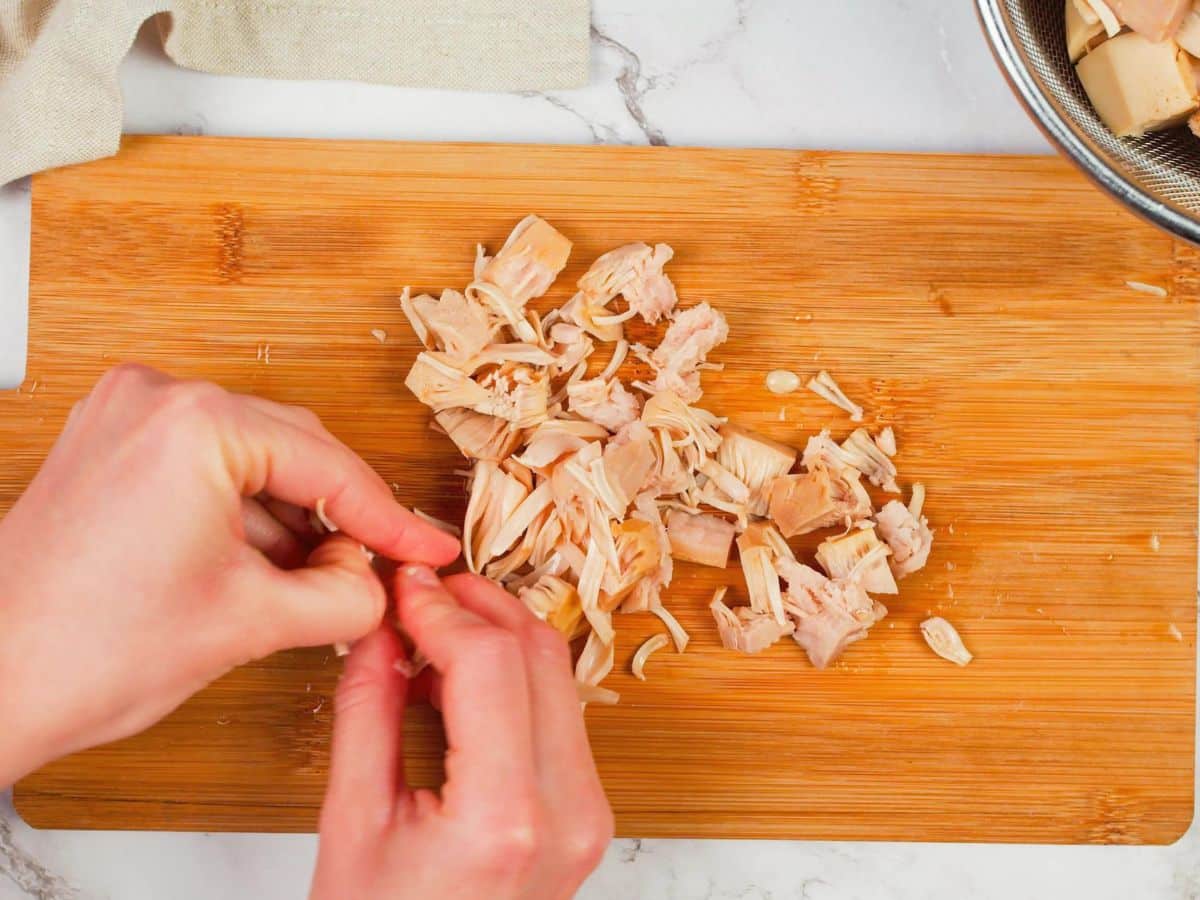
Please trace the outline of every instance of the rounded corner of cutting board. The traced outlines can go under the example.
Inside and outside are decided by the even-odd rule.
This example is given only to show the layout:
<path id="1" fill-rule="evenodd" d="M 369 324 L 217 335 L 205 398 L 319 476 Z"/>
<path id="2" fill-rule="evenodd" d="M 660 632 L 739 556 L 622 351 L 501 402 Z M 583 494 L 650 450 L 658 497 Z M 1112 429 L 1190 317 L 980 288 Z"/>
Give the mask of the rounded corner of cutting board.
<path id="1" fill-rule="evenodd" d="M 27 785 L 25 780 L 14 785 L 12 791 L 12 806 L 15 813 L 25 825 L 33 829 L 42 830 L 67 827 L 55 815 L 56 804 L 43 802 L 47 796 Z"/>
<path id="2" fill-rule="evenodd" d="M 1195 812 L 1194 808 L 1185 813 L 1177 820 L 1171 820 L 1164 822 L 1160 831 L 1149 836 L 1144 843 L 1153 846 L 1171 846 L 1180 842 L 1191 832 L 1195 817 Z"/>

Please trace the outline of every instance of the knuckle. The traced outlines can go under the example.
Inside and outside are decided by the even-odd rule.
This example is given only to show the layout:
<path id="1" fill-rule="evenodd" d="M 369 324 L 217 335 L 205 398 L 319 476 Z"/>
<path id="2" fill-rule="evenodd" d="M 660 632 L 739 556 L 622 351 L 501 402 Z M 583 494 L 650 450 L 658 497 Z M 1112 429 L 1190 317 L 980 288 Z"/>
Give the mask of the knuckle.
<path id="1" fill-rule="evenodd" d="M 379 685 L 377 677 L 371 672 L 350 672 L 342 676 L 335 690 L 334 701 L 335 714 L 343 714 L 371 702 L 378 692 Z"/>
<path id="2" fill-rule="evenodd" d="M 368 580 L 378 583 L 368 558 L 364 553 L 359 543 L 342 533 L 335 533 L 325 538 L 311 553 L 309 559 L 312 564 L 328 567 L 330 571 L 335 572 L 352 584 Z"/>
<path id="3" fill-rule="evenodd" d="M 309 566 L 317 568 L 309 573 L 318 580 L 314 585 L 327 595 L 342 598 L 344 619 L 348 626 L 359 632 L 364 632 L 376 626 L 383 617 L 387 603 L 387 594 L 383 584 L 358 545 L 341 536 L 336 536 L 317 548 L 308 558 Z"/>
<path id="4" fill-rule="evenodd" d="M 323 501 L 327 516 L 331 517 L 335 525 L 339 525 L 340 513 L 345 511 L 342 508 L 355 498 L 348 496 L 350 492 L 350 483 L 346 478 L 339 474 L 334 476 L 322 492 L 319 500 Z M 313 505 L 318 501 L 314 498 Z"/>
<path id="5" fill-rule="evenodd" d="M 382 533 L 382 541 L 394 554 L 402 549 L 410 547 L 414 542 L 413 525 L 411 520 L 405 516 L 398 516 L 395 521 L 388 525 Z"/>
<path id="6" fill-rule="evenodd" d="M 482 662 L 483 667 L 491 666 L 504 667 L 520 665 L 522 654 L 519 639 L 513 633 L 491 626 L 478 626 L 478 634 L 474 635 L 470 641 L 473 655 Z"/>
<path id="7" fill-rule="evenodd" d="M 161 392 L 161 403 L 163 408 L 188 415 L 200 412 L 209 412 L 222 406 L 226 395 L 224 391 L 216 385 L 209 382 L 195 381 L 178 381 L 165 386 Z"/>
<path id="8" fill-rule="evenodd" d="M 567 860 L 580 868 L 589 871 L 600 863 L 615 833 L 614 817 L 607 801 L 602 799 L 595 807 L 585 814 L 576 815 L 564 834 L 565 847 L 563 851 Z"/>
<path id="9" fill-rule="evenodd" d="M 528 811 L 509 809 L 504 823 L 488 830 L 487 836 L 476 844 L 477 862 L 487 872 L 520 875 L 532 869 L 537 861 L 543 845 L 542 829 L 536 815 Z"/>
<path id="10" fill-rule="evenodd" d="M 526 627 L 526 641 L 537 662 L 541 662 L 560 667 L 570 667 L 570 652 L 568 644 L 562 634 L 544 622 L 536 620 Z"/>
<path id="11" fill-rule="evenodd" d="M 307 407 L 299 405 L 290 404 L 285 406 L 294 418 L 299 422 L 311 429 L 323 432 L 325 431 L 324 426 L 320 418 L 317 414 Z"/>
<path id="12" fill-rule="evenodd" d="M 118 391 L 145 384 L 148 380 L 152 370 L 143 365 L 135 363 L 122 363 L 107 370 L 97 386 L 110 391 Z"/>
<path id="13" fill-rule="evenodd" d="M 150 383 L 153 370 L 135 363 L 122 363 L 107 370 L 98 381 L 91 392 L 91 396 L 99 401 L 100 406 L 107 407 L 110 401 L 117 401 L 122 406 L 129 406 L 136 395 L 144 393 L 146 388 Z"/>
<path id="14" fill-rule="evenodd" d="M 172 381 L 155 389 L 151 395 L 145 410 L 146 422 L 153 427 L 183 436 L 190 435 L 210 426 L 213 420 L 220 416 L 226 397 L 225 392 L 214 384 L 196 381 Z"/>

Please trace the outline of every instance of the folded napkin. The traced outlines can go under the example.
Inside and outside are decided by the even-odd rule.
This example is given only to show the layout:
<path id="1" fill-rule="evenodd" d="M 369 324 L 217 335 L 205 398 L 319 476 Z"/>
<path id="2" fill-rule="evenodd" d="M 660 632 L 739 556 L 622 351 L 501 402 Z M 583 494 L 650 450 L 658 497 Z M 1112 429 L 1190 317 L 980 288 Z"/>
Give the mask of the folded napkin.
<path id="1" fill-rule="evenodd" d="M 502 91 L 570 88 L 586 83 L 589 40 L 589 0 L 0 0 L 0 184 L 38 170 L 112 155 L 117 150 L 122 122 L 117 68 L 144 20 L 158 14 L 166 52 L 180 66 L 216 73 L 292 79 L 333 78 L 425 87 Z"/>

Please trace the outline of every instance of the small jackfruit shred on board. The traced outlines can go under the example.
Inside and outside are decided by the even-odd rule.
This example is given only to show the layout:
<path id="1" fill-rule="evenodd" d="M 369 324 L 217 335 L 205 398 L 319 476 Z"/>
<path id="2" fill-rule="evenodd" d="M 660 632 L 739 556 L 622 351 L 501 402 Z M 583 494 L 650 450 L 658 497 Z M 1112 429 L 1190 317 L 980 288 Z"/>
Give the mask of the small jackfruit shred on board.
<path id="1" fill-rule="evenodd" d="M 600 686 L 615 661 L 614 614 L 644 611 L 658 615 L 667 632 L 642 644 L 631 666 L 640 679 L 650 654 L 670 641 L 682 653 L 690 637 L 666 608 L 676 560 L 726 569 L 736 546 L 746 588 L 746 605 L 728 606 L 722 589 L 710 604 L 721 644 L 742 653 L 758 653 L 790 634 L 819 669 L 827 666 L 888 612 L 872 594 L 897 594 L 897 581 L 925 566 L 933 535 L 921 510 L 925 489 L 914 484 L 909 506 L 893 499 L 876 511 L 862 480 L 899 495 L 893 429 L 855 428 L 839 445 L 827 430 L 811 436 L 801 451 L 732 423 L 700 406 L 702 372 L 721 367 L 708 359 L 729 337 L 729 322 L 709 303 L 682 304 L 664 267 L 674 256 L 670 246 L 632 243 L 603 254 L 578 281 L 574 295 L 562 306 L 540 314 L 529 305 L 548 291 L 566 264 L 573 244 L 539 216 L 527 216 L 493 257 L 479 246 L 472 281 L 462 292 L 447 288 L 439 298 L 404 291 L 400 304 L 422 346 L 404 383 L 433 413 L 432 427 L 444 434 L 470 462 L 462 537 L 467 567 L 497 581 L 568 640 L 587 637 L 575 669 L 581 701 L 616 703 L 617 694 Z M 817 550 L 815 569 L 798 561 L 786 538 L 822 529 L 837 529 Z M 849 400 L 824 370 L 808 386 L 861 422 L 863 408 Z M 655 348 L 628 341 L 624 326 L 636 317 L 663 330 Z M 652 377 L 627 381 L 621 373 L 636 366 Z"/>

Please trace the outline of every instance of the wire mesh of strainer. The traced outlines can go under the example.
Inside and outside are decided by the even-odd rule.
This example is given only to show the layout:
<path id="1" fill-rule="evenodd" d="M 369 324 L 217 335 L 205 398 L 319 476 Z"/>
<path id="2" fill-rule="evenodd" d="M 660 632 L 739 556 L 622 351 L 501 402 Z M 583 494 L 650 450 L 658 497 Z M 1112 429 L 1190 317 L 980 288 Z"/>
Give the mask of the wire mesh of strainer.
<path id="1" fill-rule="evenodd" d="M 1114 137 L 1094 113 L 1065 50 L 1064 0 L 975 0 L 987 40 L 1014 89 L 1045 133 L 1092 178 L 1135 212 L 1183 238 L 1200 245 L 1200 140 L 1181 127 L 1135 139 Z"/>

